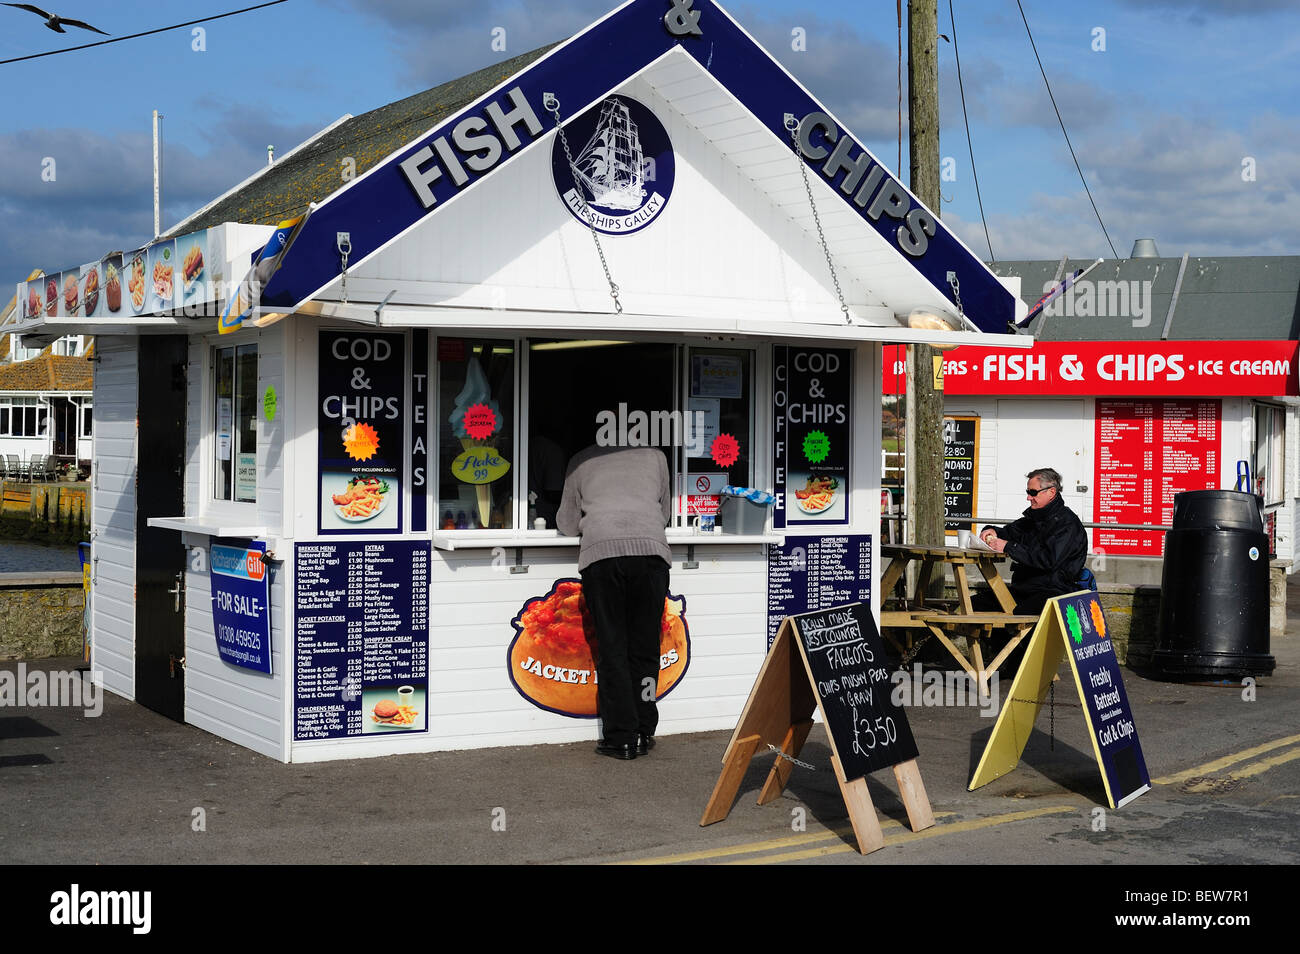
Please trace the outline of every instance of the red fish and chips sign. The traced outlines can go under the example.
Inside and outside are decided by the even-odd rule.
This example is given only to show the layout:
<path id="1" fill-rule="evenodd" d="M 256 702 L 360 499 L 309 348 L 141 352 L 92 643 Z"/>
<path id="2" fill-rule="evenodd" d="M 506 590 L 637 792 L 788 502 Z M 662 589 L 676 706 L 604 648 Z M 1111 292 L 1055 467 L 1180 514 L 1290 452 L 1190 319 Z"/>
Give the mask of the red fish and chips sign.
<path id="1" fill-rule="evenodd" d="M 1300 341 L 1262 341 L 1038 342 L 1027 350 L 962 346 L 943 354 L 943 390 L 952 395 L 1005 394 L 1043 395 L 1204 396 L 1300 396 L 1297 368 Z M 885 346 L 882 381 L 884 394 L 905 394 L 904 347 Z"/>

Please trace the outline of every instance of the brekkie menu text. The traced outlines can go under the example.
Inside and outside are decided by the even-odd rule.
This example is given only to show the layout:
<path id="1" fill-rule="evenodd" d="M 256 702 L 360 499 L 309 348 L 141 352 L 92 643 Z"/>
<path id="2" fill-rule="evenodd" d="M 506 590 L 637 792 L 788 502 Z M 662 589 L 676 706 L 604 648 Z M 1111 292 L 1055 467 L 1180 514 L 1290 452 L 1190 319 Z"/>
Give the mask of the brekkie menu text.
<path id="1" fill-rule="evenodd" d="M 425 542 L 371 542 L 367 543 L 308 543 L 295 546 L 295 740 L 331 739 L 427 730 L 429 631 L 429 544 Z"/>

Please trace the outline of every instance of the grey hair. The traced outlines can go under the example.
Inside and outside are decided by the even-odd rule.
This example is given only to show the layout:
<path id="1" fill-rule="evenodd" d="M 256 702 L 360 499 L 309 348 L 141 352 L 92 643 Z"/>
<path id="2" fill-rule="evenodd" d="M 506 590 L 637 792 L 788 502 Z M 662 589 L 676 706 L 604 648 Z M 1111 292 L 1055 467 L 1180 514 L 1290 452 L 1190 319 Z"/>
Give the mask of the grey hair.
<path id="1" fill-rule="evenodd" d="M 1027 479 L 1039 478 L 1042 488 L 1056 488 L 1059 494 L 1062 481 L 1061 475 L 1055 470 L 1050 468 L 1042 468 L 1033 470 L 1026 475 Z"/>

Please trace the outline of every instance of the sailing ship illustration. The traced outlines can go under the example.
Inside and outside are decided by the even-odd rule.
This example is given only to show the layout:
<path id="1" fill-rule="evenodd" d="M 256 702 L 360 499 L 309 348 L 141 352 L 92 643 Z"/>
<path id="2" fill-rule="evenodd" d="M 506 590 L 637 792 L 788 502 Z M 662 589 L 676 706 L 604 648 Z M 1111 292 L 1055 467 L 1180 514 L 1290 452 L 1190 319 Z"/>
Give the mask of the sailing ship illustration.
<path id="1" fill-rule="evenodd" d="M 616 98 L 611 98 L 602 103 L 601 114 L 594 133 L 574 162 L 574 176 L 591 197 L 589 204 L 619 210 L 636 210 L 642 206 L 646 192 L 643 186 L 647 164 L 643 156 L 637 125 L 632 121 L 627 105 Z"/>

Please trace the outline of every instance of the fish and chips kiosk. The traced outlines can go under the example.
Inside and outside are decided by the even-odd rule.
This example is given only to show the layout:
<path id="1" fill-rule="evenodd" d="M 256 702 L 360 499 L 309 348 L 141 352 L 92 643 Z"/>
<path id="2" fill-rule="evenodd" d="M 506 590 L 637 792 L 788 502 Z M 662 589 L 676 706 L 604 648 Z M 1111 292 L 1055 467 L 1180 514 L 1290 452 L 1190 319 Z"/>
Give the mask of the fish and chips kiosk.
<path id="1" fill-rule="evenodd" d="M 107 689 L 281 761 L 596 739 L 595 672 L 582 614 L 577 539 L 560 536 L 554 522 L 568 458 L 590 442 L 660 446 L 668 458 L 677 500 L 668 536 L 674 559 L 662 623 L 661 734 L 733 727 L 781 618 L 859 600 L 877 607 L 882 343 L 1029 345 L 1004 331 L 1017 316 L 1017 298 L 828 111 L 716 4 L 632 0 L 562 44 L 499 70 L 426 132 L 317 196 L 293 222 L 221 222 L 59 274 L 51 304 L 43 280 L 21 288 L 24 334 L 59 335 L 79 326 L 97 335 L 91 653 Z M 294 182 L 274 165 L 257 178 L 259 193 Z"/>

